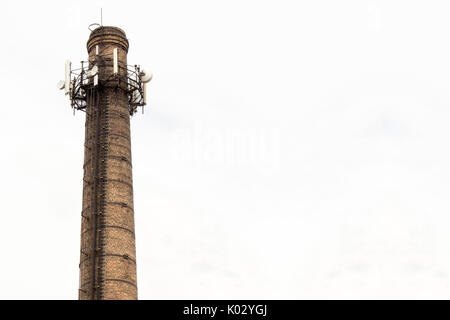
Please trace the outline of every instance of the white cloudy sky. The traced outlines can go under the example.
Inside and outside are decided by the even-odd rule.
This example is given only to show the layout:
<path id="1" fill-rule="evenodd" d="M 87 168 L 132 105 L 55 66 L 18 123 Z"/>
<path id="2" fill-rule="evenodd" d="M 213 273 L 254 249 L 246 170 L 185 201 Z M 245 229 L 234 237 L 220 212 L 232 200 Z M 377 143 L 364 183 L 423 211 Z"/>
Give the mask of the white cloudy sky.
<path id="1" fill-rule="evenodd" d="M 447 144 L 450 136 L 450 4 L 446 1 L 281 1 L 4 1 L 0 3 L 1 50 L 0 84 L 2 95 L 0 130 L 2 144 L 0 196 L 2 201 L 0 299 L 77 299 L 84 126 L 84 113 L 73 115 L 66 96 L 55 88 L 62 76 L 67 57 L 75 64 L 86 58 L 86 41 L 89 35 L 88 24 L 99 21 L 99 8 L 104 7 L 104 24 L 122 27 L 130 40 L 129 63 L 147 66 L 155 73 L 149 88 L 149 107 L 132 119 L 132 141 L 137 243 L 139 297 L 143 299 L 200 298 L 206 299 L 396 298 L 450 298 L 450 152 Z"/>

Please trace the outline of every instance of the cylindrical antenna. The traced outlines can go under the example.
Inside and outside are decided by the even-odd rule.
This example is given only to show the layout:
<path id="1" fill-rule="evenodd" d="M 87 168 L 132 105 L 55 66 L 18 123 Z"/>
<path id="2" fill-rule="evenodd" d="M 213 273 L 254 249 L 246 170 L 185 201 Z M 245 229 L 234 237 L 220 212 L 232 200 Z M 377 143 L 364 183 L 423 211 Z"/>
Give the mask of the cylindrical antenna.
<path id="1" fill-rule="evenodd" d="M 115 48 L 113 50 L 113 73 L 116 74 L 118 73 L 118 50 L 119 49 Z"/>
<path id="2" fill-rule="evenodd" d="M 68 60 L 66 60 L 65 69 L 65 93 L 66 95 L 69 94 L 70 88 L 71 78 L 70 80 L 71 72 L 71 62 Z"/>
<path id="3" fill-rule="evenodd" d="M 101 10 L 101 26 L 103 26 L 102 12 L 102 7 Z"/>

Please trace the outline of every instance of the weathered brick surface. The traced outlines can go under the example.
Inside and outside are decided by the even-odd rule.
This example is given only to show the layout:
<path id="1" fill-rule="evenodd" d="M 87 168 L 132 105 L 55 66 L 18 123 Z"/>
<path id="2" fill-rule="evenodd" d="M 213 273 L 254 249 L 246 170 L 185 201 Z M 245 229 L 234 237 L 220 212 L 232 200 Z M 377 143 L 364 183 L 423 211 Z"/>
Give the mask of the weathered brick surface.
<path id="1" fill-rule="evenodd" d="M 100 85 L 87 93 L 88 97 L 86 113 L 82 221 L 81 231 L 80 282 L 79 299 L 137 299 L 136 259 L 134 227 L 134 217 L 130 130 L 130 117 L 128 109 L 128 99 L 125 92 L 126 82 L 113 77 L 113 49 L 118 47 L 119 67 L 119 76 L 126 75 L 128 43 L 125 34 L 121 29 L 113 27 L 102 27 L 92 31 L 87 45 L 90 63 L 98 64 Z M 97 44 L 99 48 L 99 57 L 95 54 Z"/>

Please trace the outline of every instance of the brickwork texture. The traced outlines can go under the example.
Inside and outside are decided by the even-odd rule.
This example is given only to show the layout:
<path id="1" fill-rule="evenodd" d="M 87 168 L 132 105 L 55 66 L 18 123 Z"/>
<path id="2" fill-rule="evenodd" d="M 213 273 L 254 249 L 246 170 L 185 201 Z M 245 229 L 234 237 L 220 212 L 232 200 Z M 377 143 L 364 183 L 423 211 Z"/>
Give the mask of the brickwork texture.
<path id="1" fill-rule="evenodd" d="M 95 64 L 99 67 L 99 85 L 88 90 L 85 129 L 83 196 L 81 234 L 79 300 L 120 300 L 137 299 L 136 258 L 134 224 L 132 169 L 130 130 L 130 117 L 125 83 L 120 76 L 126 75 L 128 41 L 124 32 L 120 28 L 103 26 L 92 31 L 87 44 L 90 65 Z M 119 76 L 113 74 L 113 49 L 118 48 Z"/>

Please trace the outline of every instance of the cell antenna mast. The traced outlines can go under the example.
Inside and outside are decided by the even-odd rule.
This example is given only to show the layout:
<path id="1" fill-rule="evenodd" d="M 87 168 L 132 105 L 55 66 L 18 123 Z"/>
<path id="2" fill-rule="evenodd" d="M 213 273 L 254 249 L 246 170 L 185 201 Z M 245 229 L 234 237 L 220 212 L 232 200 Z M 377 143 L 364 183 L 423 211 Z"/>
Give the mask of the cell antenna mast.
<path id="1" fill-rule="evenodd" d="M 81 241 L 79 271 L 80 272 L 78 298 L 84 300 L 115 300 L 138 299 L 137 286 L 135 235 L 130 124 L 130 117 L 147 103 L 146 86 L 152 78 L 152 74 L 139 66 L 126 64 L 129 45 L 125 32 L 120 28 L 94 23 L 89 26 L 91 33 L 87 43 L 88 59 L 81 62 L 81 67 L 75 66 L 70 60 L 66 61 L 64 79 L 59 82 L 57 87 L 68 95 L 71 107 L 86 114 L 85 127 L 83 193 L 81 212 Z"/>

